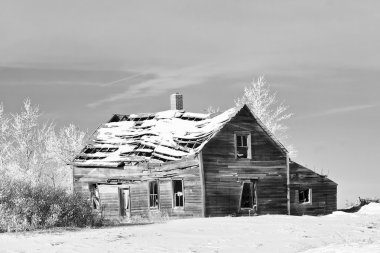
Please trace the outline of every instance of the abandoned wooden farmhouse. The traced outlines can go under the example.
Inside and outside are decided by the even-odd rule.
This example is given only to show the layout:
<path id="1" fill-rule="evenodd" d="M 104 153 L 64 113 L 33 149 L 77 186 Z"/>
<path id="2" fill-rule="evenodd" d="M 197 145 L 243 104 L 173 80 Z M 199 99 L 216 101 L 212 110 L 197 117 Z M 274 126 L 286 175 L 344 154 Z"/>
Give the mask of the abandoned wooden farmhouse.
<path id="1" fill-rule="evenodd" d="M 182 95 L 174 93 L 171 97 L 171 110 L 155 113 L 123 115 L 115 114 L 109 121 L 98 128 L 80 153 L 75 158 L 72 164 L 73 172 L 74 190 L 88 195 L 94 209 L 102 213 L 106 219 L 122 222 L 134 216 L 147 217 L 163 212 L 170 217 L 192 217 L 235 216 L 261 214 L 319 215 L 334 212 L 337 207 L 337 184 L 326 177 L 290 160 L 286 149 L 266 128 L 248 107 L 233 108 L 215 116 L 184 111 Z"/>

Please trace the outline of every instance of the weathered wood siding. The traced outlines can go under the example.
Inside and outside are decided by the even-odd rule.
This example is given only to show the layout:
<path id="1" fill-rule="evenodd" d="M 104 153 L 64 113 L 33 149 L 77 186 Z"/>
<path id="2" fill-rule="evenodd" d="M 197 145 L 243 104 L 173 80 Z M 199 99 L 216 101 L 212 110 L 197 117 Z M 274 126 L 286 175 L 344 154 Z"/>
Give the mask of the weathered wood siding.
<path id="1" fill-rule="evenodd" d="M 120 215 L 120 202 L 118 189 L 129 187 L 131 203 L 130 217 L 139 217 L 148 218 L 151 214 L 156 215 L 158 211 L 164 212 L 173 217 L 201 217 L 203 208 L 201 183 L 200 176 L 199 161 L 197 155 L 177 162 L 170 162 L 163 164 L 144 164 L 140 166 L 127 166 L 119 168 L 96 168 L 74 167 L 74 188 L 76 192 L 81 192 L 90 198 L 89 184 L 99 184 L 101 208 L 106 219 L 121 221 L 124 219 Z M 184 208 L 173 208 L 173 198 L 172 179 L 182 179 L 184 190 Z M 149 182 L 153 180 L 157 180 L 159 189 L 159 208 L 149 208 Z M 123 184 L 111 184 L 106 181 L 111 180 L 119 180 Z"/>
<path id="2" fill-rule="evenodd" d="M 303 166 L 299 164 L 292 162 L 290 165 L 290 180 L 291 214 L 294 215 L 320 215 L 332 213 L 332 212 L 337 210 L 337 184 L 324 176 L 322 176 Z M 298 203 L 298 191 L 304 189 L 311 189 L 311 203 Z"/>
<path id="3" fill-rule="evenodd" d="M 230 121 L 223 128 L 202 150 L 205 180 L 206 216 L 245 215 L 248 213 L 241 211 L 239 206 L 242 188 L 244 180 L 249 179 L 257 180 L 257 214 L 287 214 L 287 184 L 286 161 L 286 155 L 272 140 L 264 131 L 251 114 L 248 109 L 244 108 Z M 252 159 L 235 159 L 235 141 L 234 133 L 241 131 L 250 132 L 251 136 L 251 141 Z"/>

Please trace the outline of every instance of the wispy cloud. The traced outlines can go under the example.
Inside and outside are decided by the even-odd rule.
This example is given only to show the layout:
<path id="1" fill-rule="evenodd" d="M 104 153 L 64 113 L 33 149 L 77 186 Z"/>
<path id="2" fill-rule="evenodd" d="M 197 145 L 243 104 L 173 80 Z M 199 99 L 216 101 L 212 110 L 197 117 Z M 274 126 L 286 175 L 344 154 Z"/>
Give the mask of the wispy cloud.
<path id="1" fill-rule="evenodd" d="M 88 70 L 76 69 L 54 68 L 50 68 L 46 67 L 42 68 L 32 67 L 24 67 L 0 66 L 0 86 L 29 85 L 72 85 L 93 86 L 97 86 L 101 87 L 115 85 L 124 81 L 131 81 L 150 78 L 149 76 L 145 76 L 138 72 L 109 70 Z"/>
<path id="2" fill-rule="evenodd" d="M 340 114 L 347 113 L 355 112 L 368 109 L 373 108 L 377 106 L 376 104 L 363 104 L 361 105 L 356 105 L 329 109 L 324 111 L 297 117 L 297 119 L 311 118 L 327 116 Z"/>
<path id="3" fill-rule="evenodd" d="M 156 70 L 156 72 L 160 74 L 154 74 L 155 78 L 144 80 L 138 83 L 129 85 L 125 91 L 110 96 L 92 103 L 87 104 L 88 107 L 96 107 L 103 104 L 120 100 L 131 99 L 141 97 L 146 97 L 158 95 L 170 90 L 177 89 L 198 84 L 204 81 L 209 77 L 215 74 L 216 70 L 211 63 L 199 65 L 172 70 Z M 117 80 L 104 85 L 120 83 L 127 83 L 134 77 Z M 152 74 L 151 70 L 148 71 Z"/>

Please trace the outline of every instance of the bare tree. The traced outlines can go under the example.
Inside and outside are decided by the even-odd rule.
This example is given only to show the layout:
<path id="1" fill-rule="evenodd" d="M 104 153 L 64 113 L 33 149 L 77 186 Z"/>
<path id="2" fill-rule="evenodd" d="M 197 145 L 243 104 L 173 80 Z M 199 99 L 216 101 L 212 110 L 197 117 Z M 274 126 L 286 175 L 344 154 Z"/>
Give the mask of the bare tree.
<path id="1" fill-rule="evenodd" d="M 288 106 L 284 105 L 284 103 L 278 101 L 276 93 L 271 91 L 269 86 L 266 82 L 263 76 L 262 76 L 257 79 L 257 81 L 253 80 L 250 86 L 245 87 L 243 96 L 236 99 L 235 102 L 236 106 L 240 106 L 246 103 L 255 114 L 262 122 L 273 135 L 281 142 L 285 145 L 288 150 L 291 157 L 295 157 L 296 152 L 292 145 L 287 144 L 288 137 L 287 132 L 288 128 L 284 122 L 290 118 L 291 118 L 293 114 L 288 112 Z"/>

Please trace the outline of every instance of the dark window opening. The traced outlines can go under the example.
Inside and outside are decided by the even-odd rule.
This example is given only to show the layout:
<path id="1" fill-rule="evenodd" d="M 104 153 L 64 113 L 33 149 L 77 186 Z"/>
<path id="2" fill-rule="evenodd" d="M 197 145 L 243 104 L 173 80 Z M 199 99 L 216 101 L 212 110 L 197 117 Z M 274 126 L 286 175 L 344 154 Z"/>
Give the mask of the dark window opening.
<path id="1" fill-rule="evenodd" d="M 183 181 L 181 180 L 173 180 L 173 201 L 174 207 L 182 207 L 184 206 L 184 202 L 183 185 Z"/>
<path id="2" fill-rule="evenodd" d="M 311 203 L 311 189 L 306 189 L 304 190 L 299 190 L 299 203 Z"/>
<path id="3" fill-rule="evenodd" d="M 97 210 L 100 209 L 100 201 L 99 190 L 97 184 L 90 184 L 89 186 L 90 190 L 90 194 L 91 204 L 92 208 Z"/>
<path id="4" fill-rule="evenodd" d="M 253 208 L 255 203 L 254 184 L 251 182 L 244 182 L 241 196 L 241 203 L 240 207 L 243 208 Z"/>
<path id="5" fill-rule="evenodd" d="M 236 135 L 236 158 L 249 158 L 249 150 L 248 135 Z"/>
<path id="6" fill-rule="evenodd" d="M 130 211 L 130 192 L 129 188 L 119 188 L 119 192 L 120 210 L 120 215 L 123 216 L 127 216 Z"/>
<path id="7" fill-rule="evenodd" d="M 150 207 L 153 208 L 157 208 L 159 207 L 159 203 L 158 186 L 158 182 L 156 181 L 151 181 L 153 182 L 149 182 L 149 199 Z"/>

